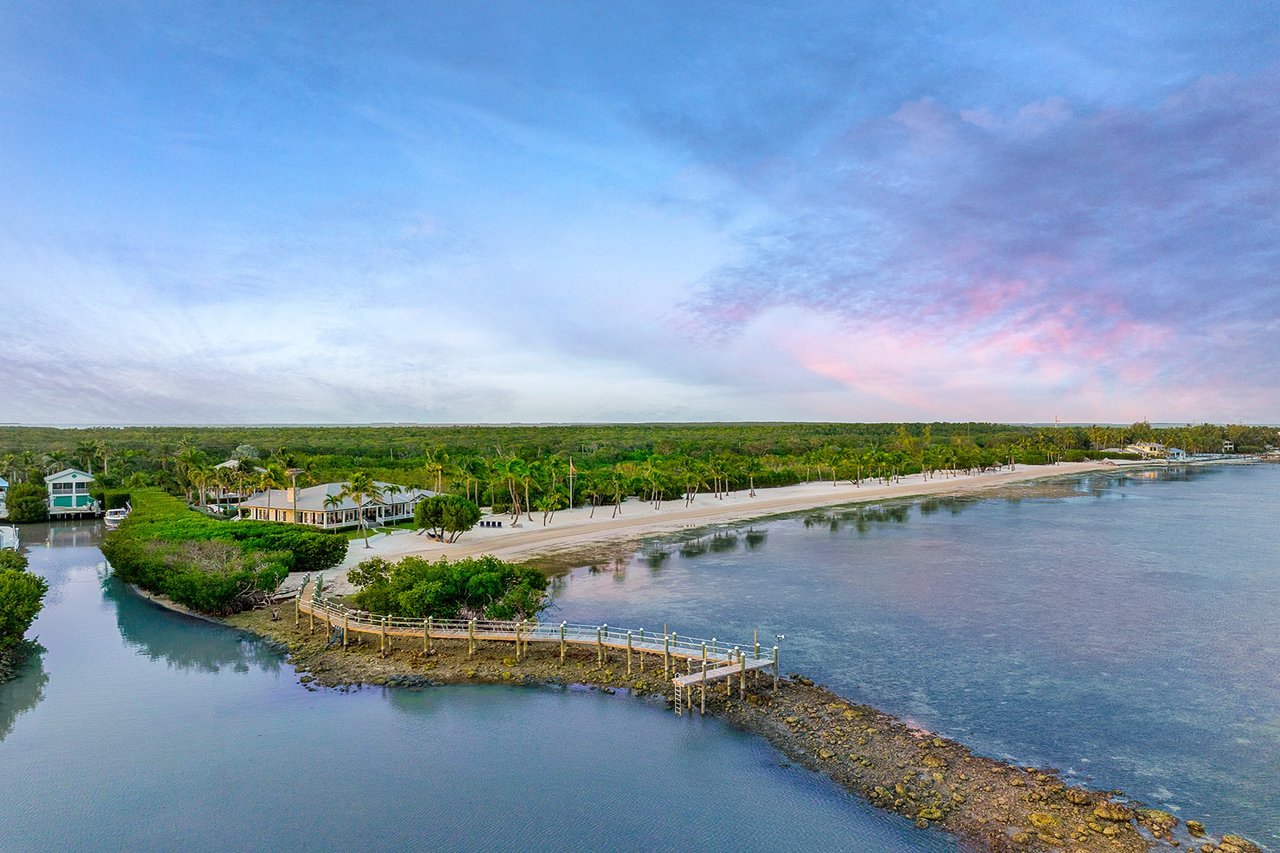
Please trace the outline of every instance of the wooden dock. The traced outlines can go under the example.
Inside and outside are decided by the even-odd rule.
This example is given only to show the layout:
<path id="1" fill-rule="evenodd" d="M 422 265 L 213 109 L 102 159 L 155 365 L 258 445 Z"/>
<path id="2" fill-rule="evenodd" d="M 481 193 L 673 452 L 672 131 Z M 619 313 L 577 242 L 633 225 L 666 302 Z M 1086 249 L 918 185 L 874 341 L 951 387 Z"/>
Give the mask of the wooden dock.
<path id="1" fill-rule="evenodd" d="M 700 690 L 699 711 L 704 714 L 707 689 L 723 678 L 725 695 L 729 695 L 736 675 L 740 697 L 746 697 L 747 674 L 772 669 L 772 688 L 777 689 L 779 648 L 775 645 L 762 651 L 758 638 L 741 645 L 680 635 L 665 628 L 660 632 L 595 625 L 529 621 L 476 620 L 394 617 L 350 609 L 323 596 L 323 581 L 312 582 L 308 577 L 294 596 L 296 626 L 306 617 L 311 633 L 320 625 L 346 649 L 354 635 L 378 635 L 382 655 L 386 655 L 394 640 L 410 640 L 428 654 L 435 640 L 466 640 L 469 656 L 474 654 L 479 641 L 513 642 L 517 662 L 527 653 L 528 643 L 558 643 L 561 663 L 569 646 L 595 647 L 598 665 L 603 666 L 612 650 L 625 653 L 627 675 L 631 674 L 635 665 L 643 673 L 647 659 L 661 657 L 664 675 L 672 679 L 675 712 L 692 711 L 694 688 Z M 686 672 L 680 675 L 681 661 Z"/>

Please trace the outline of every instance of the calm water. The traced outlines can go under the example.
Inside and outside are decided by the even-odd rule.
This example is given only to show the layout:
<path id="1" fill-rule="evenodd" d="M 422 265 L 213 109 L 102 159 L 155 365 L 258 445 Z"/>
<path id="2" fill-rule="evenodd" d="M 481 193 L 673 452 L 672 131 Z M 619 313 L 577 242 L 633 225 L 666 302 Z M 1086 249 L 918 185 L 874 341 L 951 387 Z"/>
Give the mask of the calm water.
<path id="1" fill-rule="evenodd" d="M 1075 479 L 1080 496 L 1051 499 L 940 501 L 819 513 L 744 526 L 680 543 L 662 543 L 577 571 L 556 583 L 554 618 L 641 627 L 742 640 L 759 625 L 764 642 L 783 632 L 783 669 L 803 671 L 844 693 L 957 738 L 982 753 L 1060 769 L 1099 788 L 1120 787 L 1132 796 L 1206 820 L 1213 829 L 1244 832 L 1280 851 L 1280 466 L 1264 465 Z"/>
<path id="2" fill-rule="evenodd" d="M 47 543 L 26 546 L 33 568 L 51 582 L 51 595 L 34 629 L 47 651 L 18 680 L 0 687 L 0 847 L 6 851 L 67 850 L 533 849 L 618 850 L 648 849 L 953 850 L 954 844 L 941 833 L 917 831 L 896 816 L 880 813 L 809 772 L 784 766 L 768 745 L 708 719 L 677 719 L 657 705 L 587 692 L 493 687 L 309 692 L 298 685 L 291 668 L 263 644 L 229 630 L 162 611 L 106 578 L 93 527 L 27 528 L 25 539 L 45 536 Z"/>

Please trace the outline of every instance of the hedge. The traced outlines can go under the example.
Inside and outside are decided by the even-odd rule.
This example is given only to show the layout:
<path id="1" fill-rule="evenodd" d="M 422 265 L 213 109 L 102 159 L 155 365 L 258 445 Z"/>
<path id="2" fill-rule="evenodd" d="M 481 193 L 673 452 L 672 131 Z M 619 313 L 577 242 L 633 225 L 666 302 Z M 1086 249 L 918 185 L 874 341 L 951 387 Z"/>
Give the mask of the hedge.
<path id="1" fill-rule="evenodd" d="M 262 594 L 275 588 L 290 571 L 319 572 L 335 567 L 347 555 L 347 539 L 330 533 L 267 522 L 216 520 L 192 510 L 181 501 L 159 490 L 147 489 L 133 493 L 133 510 L 120 528 L 105 535 L 101 549 L 119 579 L 166 596 L 183 605 L 208 614 L 223 615 L 250 607 Z"/>

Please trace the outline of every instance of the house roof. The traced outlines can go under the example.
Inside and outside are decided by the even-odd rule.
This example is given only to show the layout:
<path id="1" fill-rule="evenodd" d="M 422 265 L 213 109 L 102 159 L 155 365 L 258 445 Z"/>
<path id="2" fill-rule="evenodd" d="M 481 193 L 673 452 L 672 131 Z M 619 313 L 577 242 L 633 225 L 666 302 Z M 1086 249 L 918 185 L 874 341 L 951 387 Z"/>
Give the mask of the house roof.
<path id="1" fill-rule="evenodd" d="M 326 506 L 326 501 L 332 496 L 340 496 L 347 483 L 334 482 L 296 490 L 296 500 L 290 502 L 287 489 L 272 489 L 267 492 L 258 492 L 240 503 L 241 507 L 268 507 L 268 494 L 271 508 L 281 509 L 286 508 L 304 511 L 328 511 L 353 510 L 357 508 L 356 502 L 349 497 L 343 497 L 338 504 Z M 434 496 L 434 491 L 405 487 L 378 481 L 376 485 L 384 491 L 383 503 L 415 502 L 422 498 Z"/>
<path id="2" fill-rule="evenodd" d="M 0 488 L 8 488 L 8 482 L 2 477 L 0 477 Z"/>
<path id="3" fill-rule="evenodd" d="M 241 466 L 240 460 L 234 459 L 230 459 L 213 466 L 216 469 L 225 469 L 238 470 Z M 253 469 L 258 472 L 264 472 L 265 469 L 257 466 L 253 466 Z"/>
<path id="4" fill-rule="evenodd" d="M 44 480 L 47 483 L 57 482 L 65 480 L 82 480 L 88 482 L 93 482 L 95 477 L 79 469 L 69 468 L 59 472 L 45 477 Z"/>

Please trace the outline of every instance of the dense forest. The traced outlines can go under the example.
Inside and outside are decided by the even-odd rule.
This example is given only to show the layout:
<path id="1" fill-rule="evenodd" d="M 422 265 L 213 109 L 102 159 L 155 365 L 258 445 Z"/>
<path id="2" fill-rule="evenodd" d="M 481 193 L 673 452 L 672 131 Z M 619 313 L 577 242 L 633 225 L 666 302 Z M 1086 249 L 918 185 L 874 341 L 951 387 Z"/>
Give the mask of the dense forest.
<path id="1" fill-rule="evenodd" d="M 925 471 L 973 470 L 1007 464 L 1095 458 L 1138 441 L 1156 441 L 1192 452 L 1219 452 L 1225 439 L 1239 452 L 1259 452 L 1280 441 L 1274 428 L 1208 425 L 1156 428 L 1149 425 L 1041 427 L 980 423 L 883 424 L 735 423 L 508 426 L 198 427 L 53 428 L 0 426 L 0 474 L 17 484 L 72 465 L 92 473 L 104 488 L 129 490 L 155 485 L 192 500 L 201 492 L 221 485 L 241 491 L 284 486 L 291 474 L 299 485 L 346 480 L 360 470 L 379 480 L 458 494 L 494 508 L 550 512 L 568 505 L 572 466 L 574 504 L 613 504 L 632 496 L 650 500 L 672 499 L 700 491 L 727 491 L 818 480 L 884 478 Z M 238 469 L 213 467 L 232 458 L 245 462 Z"/>

